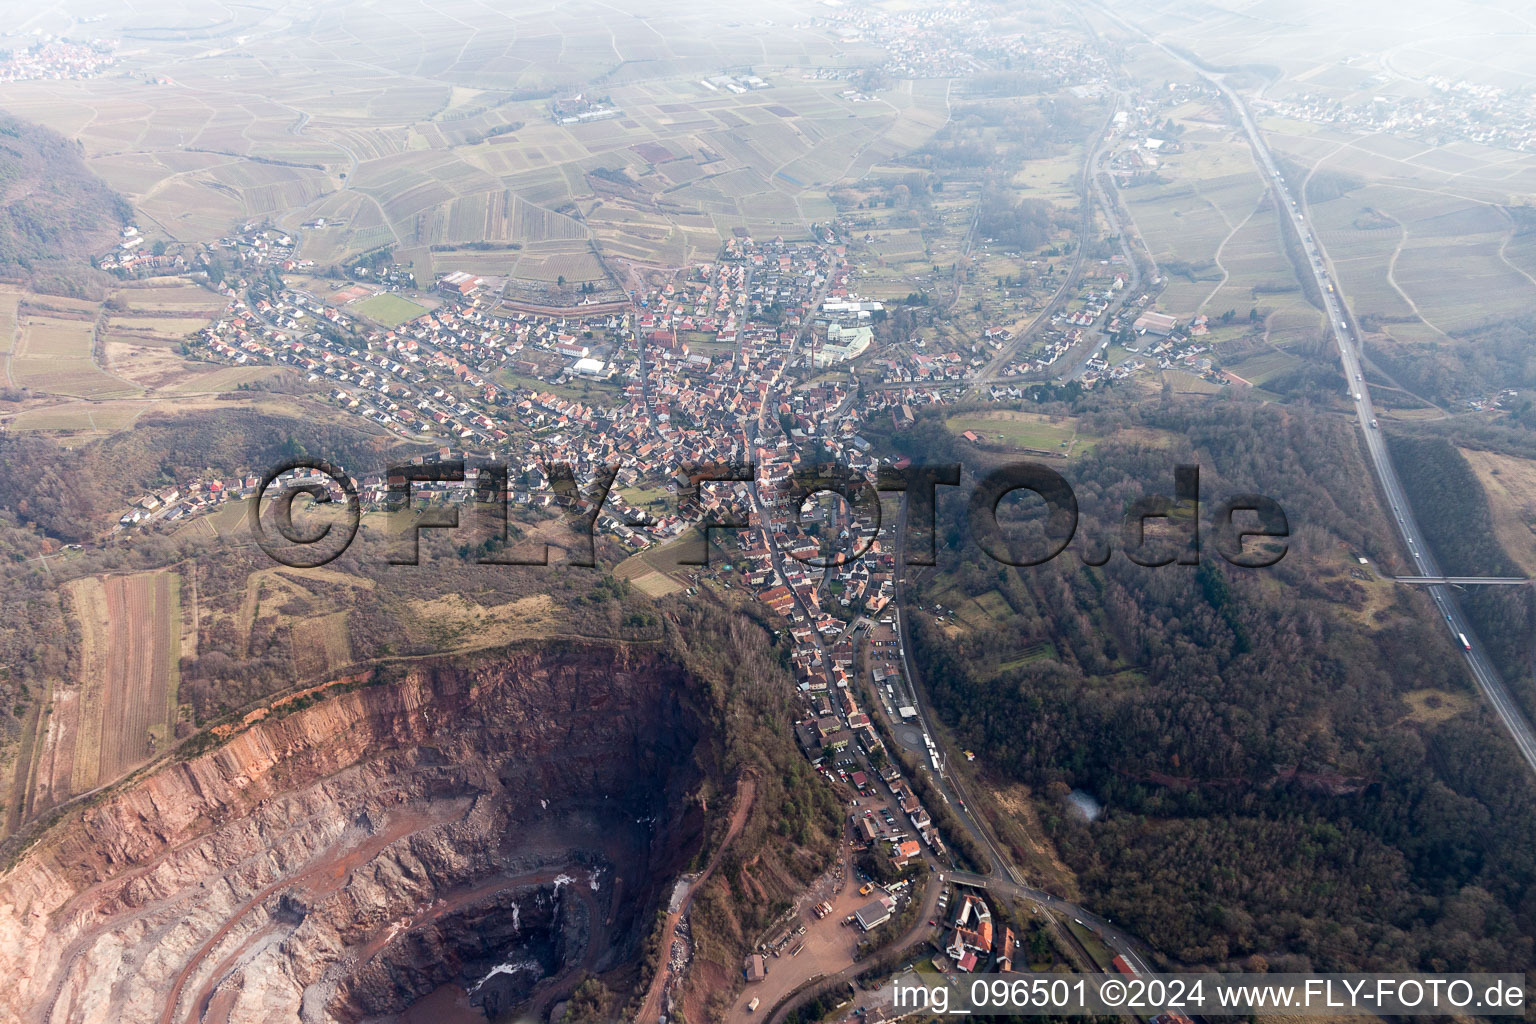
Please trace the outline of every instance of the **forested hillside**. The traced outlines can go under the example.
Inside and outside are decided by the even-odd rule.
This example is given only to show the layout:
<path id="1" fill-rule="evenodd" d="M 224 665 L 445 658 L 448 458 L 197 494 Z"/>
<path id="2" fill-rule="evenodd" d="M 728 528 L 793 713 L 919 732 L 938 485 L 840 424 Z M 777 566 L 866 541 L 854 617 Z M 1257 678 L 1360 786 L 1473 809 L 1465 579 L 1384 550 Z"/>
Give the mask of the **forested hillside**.
<path id="1" fill-rule="evenodd" d="M 1536 813 L 1523 767 L 1479 700 L 1423 596 L 1360 571 L 1355 555 L 1392 559 L 1392 543 L 1350 425 L 1298 410 L 1231 402 L 1184 406 L 1166 403 L 1111 416 L 1163 439 L 1157 445 L 1104 441 L 1083 461 L 1053 463 L 1075 487 L 1087 533 L 1116 543 L 1121 512 L 1141 493 L 1172 493 L 1173 465 L 1197 461 L 1206 509 L 1238 490 L 1254 490 L 1277 498 L 1290 518 L 1290 552 L 1271 569 L 1234 569 L 1217 556 L 1207 534 L 1199 566 L 1143 568 L 1117 553 L 1102 568 L 1085 567 L 1074 548 L 1039 569 L 1005 569 L 965 541 L 960 500 L 945 504 L 939 567 L 908 595 L 913 604 L 987 610 L 995 623 L 912 612 L 912 641 L 934 706 L 1000 782 L 1025 781 L 1039 797 L 1044 825 L 1092 903 L 1178 961 L 1231 965 L 1257 953 L 1278 969 L 1517 969 L 1531 961 L 1536 930 Z M 1091 825 L 1066 808 L 1067 788 L 1085 789 L 1106 807 Z M 956 451 L 931 420 L 911 435 L 939 458 Z M 1079 423 L 1106 433 L 1103 415 Z"/>
<path id="2" fill-rule="evenodd" d="M 261 472 L 286 458 L 309 457 L 336 463 L 356 475 L 384 470 L 403 450 L 397 441 L 343 425 L 318 420 L 233 409 L 180 415 L 148 414 L 131 431 L 111 436 L 93 444 L 68 450 L 41 436 L 23 433 L 0 434 L 0 506 L 62 541 L 77 542 L 92 539 L 111 527 L 113 517 L 148 488 L 165 486 L 212 469 L 220 473 Z"/>
<path id="3" fill-rule="evenodd" d="M 1391 452 L 1413 509 L 1442 572 L 1452 575 L 1520 577 L 1523 573 L 1499 544 L 1484 490 L 1465 458 L 1445 438 L 1401 436 L 1391 438 Z M 1536 714 L 1536 692 L 1532 685 L 1532 638 L 1536 633 L 1536 604 L 1528 587 L 1470 587 L 1459 598 L 1479 637 L 1527 715 Z"/>
<path id="4" fill-rule="evenodd" d="M 43 127 L 0 112 L 0 276 L 25 275 L 54 261 L 84 258 L 103 250 L 114 242 L 117 231 L 132 218 L 128 204 L 85 166 L 78 144 Z"/>

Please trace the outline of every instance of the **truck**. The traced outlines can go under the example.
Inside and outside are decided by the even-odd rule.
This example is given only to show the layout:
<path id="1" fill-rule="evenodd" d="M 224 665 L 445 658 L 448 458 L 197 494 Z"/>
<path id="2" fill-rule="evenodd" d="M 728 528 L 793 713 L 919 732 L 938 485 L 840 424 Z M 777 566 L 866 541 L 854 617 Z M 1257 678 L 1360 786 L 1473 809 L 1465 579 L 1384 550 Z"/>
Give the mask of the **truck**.
<path id="1" fill-rule="evenodd" d="M 1471 646 L 1465 634 L 1461 632 L 1458 632 L 1458 637 L 1464 649 L 1470 652 Z"/>
<path id="2" fill-rule="evenodd" d="M 749 1001 L 746 1008 L 748 1012 L 754 1012 L 760 1004 L 760 998 L 755 997 Z"/>

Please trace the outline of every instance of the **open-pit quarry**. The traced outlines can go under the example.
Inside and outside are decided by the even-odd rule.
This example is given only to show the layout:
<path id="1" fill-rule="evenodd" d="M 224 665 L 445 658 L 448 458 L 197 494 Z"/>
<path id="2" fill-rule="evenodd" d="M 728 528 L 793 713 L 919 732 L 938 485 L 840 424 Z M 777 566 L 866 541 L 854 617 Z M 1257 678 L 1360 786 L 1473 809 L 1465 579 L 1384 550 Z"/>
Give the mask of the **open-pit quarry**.
<path id="1" fill-rule="evenodd" d="M 587 972 L 610 972 L 632 963 L 671 882 L 702 843 L 706 815 L 692 795 L 704 776 L 697 689 L 684 669 L 663 652 L 619 646 L 529 645 L 470 658 L 420 662 L 303 707 L 252 721 L 203 754 L 175 760 L 71 813 L 37 839 L 0 879 L 0 1019 L 37 1024 L 221 1024 L 498 1019 L 512 1012 L 542 1016 Z"/>

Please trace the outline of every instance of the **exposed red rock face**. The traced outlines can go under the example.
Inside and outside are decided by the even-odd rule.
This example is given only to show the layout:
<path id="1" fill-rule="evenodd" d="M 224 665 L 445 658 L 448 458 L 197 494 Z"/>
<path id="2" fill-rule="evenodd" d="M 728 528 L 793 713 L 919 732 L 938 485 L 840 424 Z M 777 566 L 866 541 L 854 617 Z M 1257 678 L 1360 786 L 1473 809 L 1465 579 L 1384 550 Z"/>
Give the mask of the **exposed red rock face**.
<path id="1" fill-rule="evenodd" d="M 400 679 L 359 688 L 300 711 L 258 722 L 213 752 L 162 769 L 51 830 L 0 882 L 0 1019 L 42 1022 L 348 1022 L 393 1015 L 446 983 L 458 984 L 487 1012 L 547 1003 L 583 970 L 606 970 L 633 958 L 667 883 L 701 842 L 705 815 L 687 796 L 701 779 L 700 727 L 690 678 L 663 653 L 605 646 L 541 649 L 529 645 L 467 660 L 422 663 Z"/>

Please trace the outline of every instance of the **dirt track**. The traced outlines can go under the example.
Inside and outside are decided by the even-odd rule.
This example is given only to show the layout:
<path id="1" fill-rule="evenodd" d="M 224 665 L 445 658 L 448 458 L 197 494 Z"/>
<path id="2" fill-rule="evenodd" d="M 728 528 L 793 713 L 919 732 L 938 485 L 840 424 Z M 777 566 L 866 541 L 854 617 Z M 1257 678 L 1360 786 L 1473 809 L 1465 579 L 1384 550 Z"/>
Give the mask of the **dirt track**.
<path id="1" fill-rule="evenodd" d="M 756 783 L 754 779 L 747 777 L 742 779 L 738 787 L 735 804 L 726 835 L 720 846 L 715 852 L 705 870 L 691 887 L 678 912 L 669 914 L 664 925 L 657 969 L 645 999 L 635 1018 L 636 1024 L 650 1024 L 659 1020 L 661 1015 L 661 1000 L 669 972 L 667 962 L 675 935 L 677 924 L 690 905 L 693 897 L 709 878 L 725 852 L 744 826 L 755 799 Z"/>

